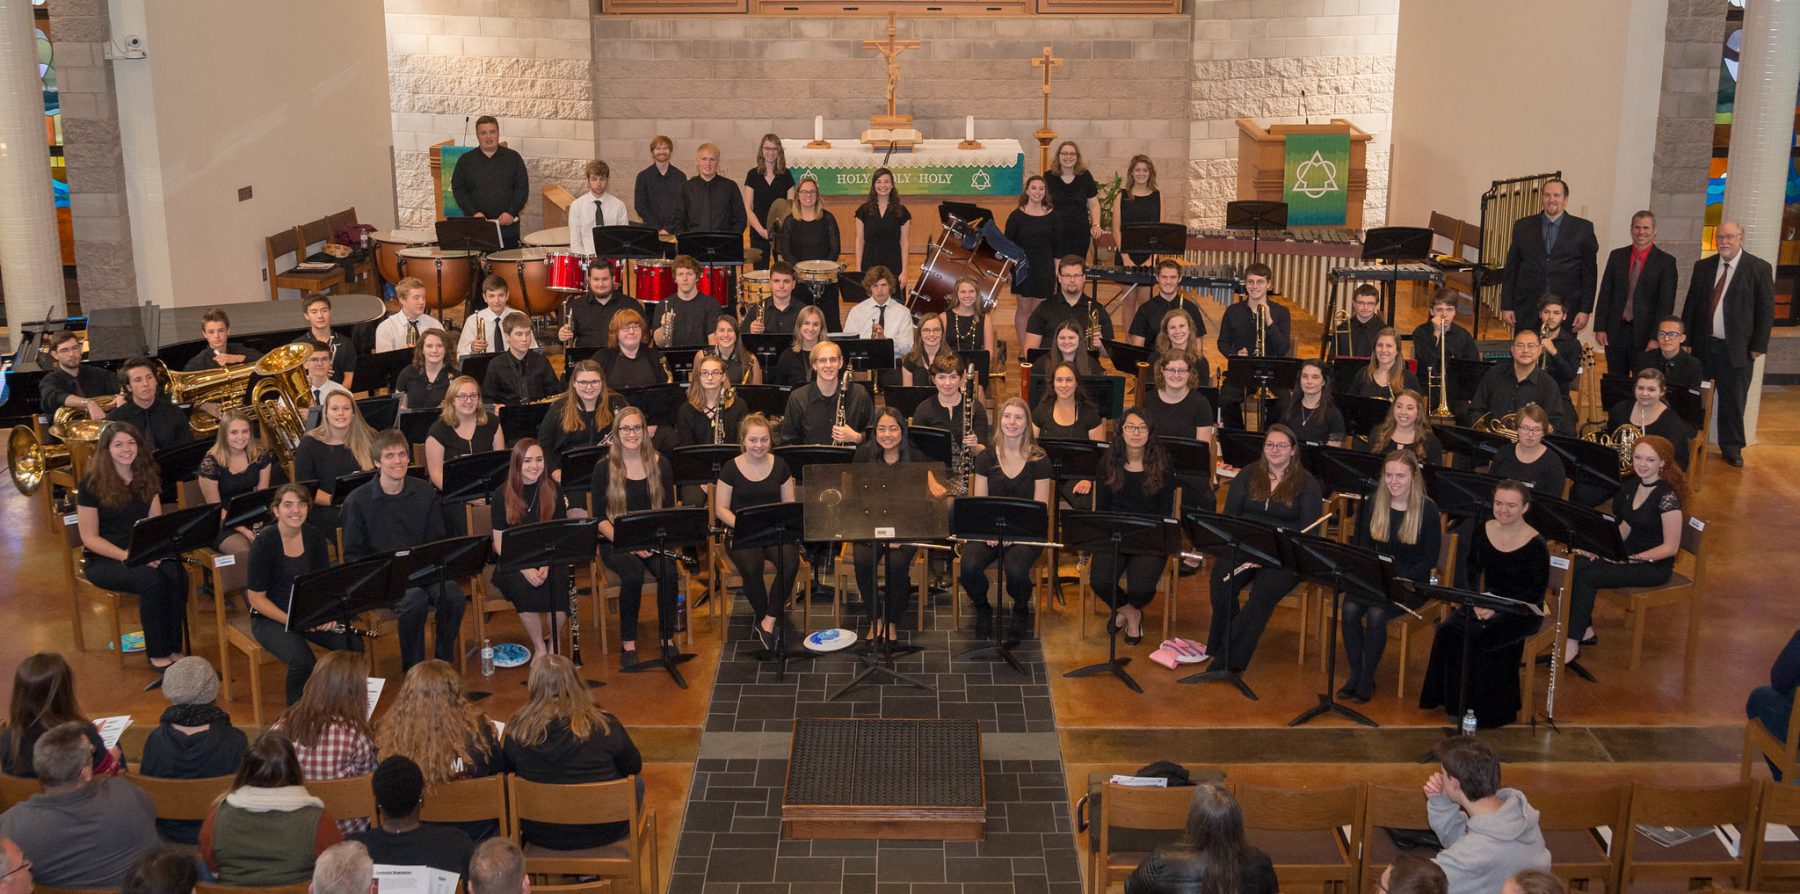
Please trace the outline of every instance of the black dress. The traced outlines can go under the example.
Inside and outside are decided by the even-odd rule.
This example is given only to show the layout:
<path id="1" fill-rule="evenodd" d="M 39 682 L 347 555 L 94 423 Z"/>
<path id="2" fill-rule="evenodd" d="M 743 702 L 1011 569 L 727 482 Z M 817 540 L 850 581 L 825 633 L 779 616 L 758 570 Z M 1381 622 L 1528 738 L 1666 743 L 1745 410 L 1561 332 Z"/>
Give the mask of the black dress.
<path id="1" fill-rule="evenodd" d="M 1518 480 L 1531 486 L 1533 493 L 1545 494 L 1561 498 L 1567 477 L 1566 468 L 1556 453 L 1546 448 L 1537 460 L 1527 463 L 1518 458 L 1516 448 L 1500 450 L 1489 468 L 1489 474 L 1505 479 Z"/>
<path id="2" fill-rule="evenodd" d="M 969 316 L 962 316 L 952 311 L 946 315 L 947 330 L 945 343 L 947 348 L 960 354 L 965 352 L 985 350 L 985 337 L 987 322 L 986 315 L 979 313 Z"/>
<path id="3" fill-rule="evenodd" d="M 415 363 L 404 368 L 397 374 L 394 384 L 394 390 L 404 395 L 406 408 L 414 410 L 440 407 L 448 391 L 449 383 L 462 373 L 446 364 L 442 367 L 436 379 L 432 379 Z"/>
<path id="4" fill-rule="evenodd" d="M 779 615 L 791 592 L 798 568 L 798 544 L 785 544 L 781 546 L 734 548 L 728 552 L 743 581 L 743 588 L 755 620 Z M 731 488 L 731 498 L 727 509 L 734 513 L 750 507 L 782 502 L 782 487 L 793 478 L 791 469 L 782 457 L 773 457 L 768 474 L 759 480 L 748 479 L 736 460 L 723 464 L 718 480 Z M 765 582 L 763 574 L 765 562 L 772 563 L 775 569 L 774 587 L 772 591 Z"/>
<path id="5" fill-rule="evenodd" d="M 465 439 L 458 434 L 456 430 L 441 419 L 434 421 L 428 431 L 427 440 L 435 440 L 441 445 L 446 461 L 477 453 L 493 452 L 494 435 L 499 431 L 500 425 L 497 415 L 489 415 L 486 423 L 478 423 L 471 437 Z"/>
<path id="6" fill-rule="evenodd" d="M 1687 469 L 1690 457 L 1690 443 L 1695 433 L 1679 415 L 1665 405 L 1663 411 L 1656 420 L 1645 427 L 1645 434 L 1664 437 L 1671 442 L 1677 464 L 1683 471 Z M 1632 408 L 1636 401 L 1623 401 L 1613 406 L 1608 413 L 1607 429 L 1609 433 L 1622 424 L 1630 421 Z"/>
<path id="7" fill-rule="evenodd" d="M 1004 235 L 1018 245 L 1024 254 L 1027 274 L 1022 282 L 1015 279 L 1012 290 L 1015 296 L 1048 300 L 1054 293 L 1056 281 L 1055 261 L 1063 249 L 1058 236 L 1056 214 L 1052 212 L 1039 216 L 1031 215 L 1021 208 L 1013 211 L 1007 219 Z"/>
<path id="8" fill-rule="evenodd" d="M 1451 718 L 1460 718 L 1466 709 L 1473 709 L 1480 729 L 1498 727 L 1515 721 L 1521 706 L 1519 671 L 1524 649 L 1523 640 L 1538 631 L 1543 619 L 1534 614 L 1502 613 L 1481 621 L 1459 607 L 1437 630 L 1420 696 L 1420 708 L 1443 708 Z M 1474 527 L 1465 559 L 1470 588 L 1542 607 L 1548 581 L 1550 556 L 1544 539 L 1538 535 L 1511 552 L 1500 551 L 1489 541 L 1485 522 Z M 1467 707 L 1457 705 L 1462 676 L 1465 632 L 1469 635 Z"/>
<path id="9" fill-rule="evenodd" d="M 839 227 L 830 211 L 822 210 L 820 217 L 814 220 L 804 220 L 796 216 L 788 218 L 781 226 L 781 257 L 791 263 L 798 263 L 804 261 L 837 261 L 841 252 Z"/>
<path id="10" fill-rule="evenodd" d="M 767 179 L 760 165 L 747 172 L 744 182 L 751 192 L 752 198 L 750 212 L 755 219 L 766 224 L 769 210 L 775 200 L 784 197 L 797 185 L 791 172 L 784 170 L 772 180 Z M 762 265 L 765 269 L 769 265 L 767 252 L 769 244 L 767 239 L 758 235 L 752 227 L 750 231 L 751 246 L 766 253 Z"/>
<path id="11" fill-rule="evenodd" d="M 1087 202 L 1098 195 L 1097 183 L 1089 171 L 1083 171 L 1066 183 L 1060 174 L 1046 174 L 1048 198 L 1053 209 L 1052 213 L 1057 222 L 1057 238 L 1061 254 L 1075 254 L 1085 259 L 1090 244 L 1092 223 L 1088 211 Z"/>
<path id="12" fill-rule="evenodd" d="M 569 567 L 565 566 L 551 566 L 549 575 L 541 586 L 533 587 L 526 581 L 522 570 L 503 570 L 497 565 L 493 575 L 494 583 L 519 612 L 566 612 L 569 607 Z M 502 532 L 514 526 L 507 520 L 505 490 L 507 485 L 503 482 L 489 497 L 489 504 L 492 508 L 492 531 Z M 540 483 L 533 483 L 523 488 L 524 511 L 518 524 L 523 525 L 540 521 Z M 566 519 L 569 506 L 566 496 L 558 490 L 550 519 Z"/>
<path id="13" fill-rule="evenodd" d="M 198 472 L 199 477 L 215 481 L 222 513 L 231 499 L 256 490 L 262 472 L 274 463 L 274 454 L 265 450 L 257 459 L 250 462 L 242 472 L 233 473 L 210 454 L 202 459 Z M 212 544 L 215 551 L 221 549 L 224 541 L 237 533 L 234 529 L 222 528 Z"/>
<path id="14" fill-rule="evenodd" d="M 1145 196 L 1133 196 L 1128 189 L 1120 191 L 1118 204 L 1115 212 L 1118 216 L 1122 241 L 1128 238 L 1124 230 L 1134 225 L 1161 223 L 1161 195 L 1158 189 Z M 1137 265 L 1146 264 L 1151 259 L 1147 256 L 1137 256 L 1126 254 L 1124 258 L 1128 264 Z"/>
<path id="15" fill-rule="evenodd" d="M 1097 408 L 1082 402 L 1077 402 L 1077 419 L 1073 425 L 1064 425 L 1056 421 L 1053 412 L 1055 400 L 1046 399 L 1033 410 L 1032 417 L 1039 438 L 1054 438 L 1084 440 L 1089 440 L 1092 429 L 1100 426 L 1102 421 Z"/>
<path id="16" fill-rule="evenodd" d="M 294 481 L 316 481 L 317 490 L 335 496 L 337 478 L 364 470 L 348 446 L 343 444 L 332 445 L 310 435 L 301 437 L 294 459 Z M 339 507 L 314 504 L 309 509 L 307 524 L 325 532 L 329 538 L 339 525 Z"/>
<path id="17" fill-rule="evenodd" d="M 863 223 L 863 253 L 859 260 L 863 273 L 876 266 L 886 267 L 898 280 L 905 281 L 907 277 L 905 266 L 906 249 L 901 243 L 901 229 L 911 218 L 910 212 L 897 200 L 890 198 L 886 215 L 879 213 L 873 202 L 866 202 L 856 209 L 855 218 Z"/>
<path id="18" fill-rule="evenodd" d="M 742 420 L 750 414 L 746 401 L 734 399 L 729 406 L 720 411 L 711 412 L 694 407 L 691 402 L 683 401 L 678 408 L 676 423 L 678 444 L 683 446 L 739 443 L 739 431 Z M 715 437 L 714 415 L 719 417 L 717 432 L 722 438 Z"/>

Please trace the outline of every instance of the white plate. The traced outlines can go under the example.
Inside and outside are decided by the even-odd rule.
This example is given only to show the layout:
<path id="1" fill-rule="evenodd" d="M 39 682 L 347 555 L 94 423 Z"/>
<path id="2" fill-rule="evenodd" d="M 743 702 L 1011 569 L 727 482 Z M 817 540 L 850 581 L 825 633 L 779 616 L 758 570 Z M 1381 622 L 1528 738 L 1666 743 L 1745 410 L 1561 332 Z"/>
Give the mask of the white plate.
<path id="1" fill-rule="evenodd" d="M 812 651 L 825 652 L 834 652 L 845 648 L 855 643 L 857 639 L 857 634 L 851 630 L 840 628 L 817 631 L 807 636 L 804 641 L 806 648 Z"/>
<path id="2" fill-rule="evenodd" d="M 494 665 L 499 668 L 516 668 L 529 663 L 531 656 L 530 650 L 519 644 L 507 642 L 497 644 L 493 647 L 494 653 Z"/>

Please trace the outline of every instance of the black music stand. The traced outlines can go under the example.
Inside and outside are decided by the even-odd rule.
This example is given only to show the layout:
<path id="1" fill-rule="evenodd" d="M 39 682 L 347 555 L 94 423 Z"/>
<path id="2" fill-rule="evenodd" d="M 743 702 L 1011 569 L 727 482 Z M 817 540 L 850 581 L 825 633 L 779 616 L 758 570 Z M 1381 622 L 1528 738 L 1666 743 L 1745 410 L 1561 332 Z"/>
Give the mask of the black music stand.
<path id="1" fill-rule="evenodd" d="M 1180 527 L 1171 520 L 1158 517 L 1123 513 L 1072 510 L 1061 517 L 1061 537 L 1065 548 L 1093 553 L 1105 550 L 1110 554 L 1114 571 L 1122 571 L 1121 558 L 1127 556 L 1149 556 L 1166 557 L 1180 551 Z M 1078 668 L 1065 673 L 1064 678 L 1076 678 L 1110 673 L 1132 691 L 1140 694 L 1144 691 L 1125 669 L 1132 659 L 1117 655 L 1117 640 L 1121 628 L 1113 622 L 1119 608 L 1116 595 L 1120 590 L 1116 581 L 1107 581 L 1107 589 L 1115 596 L 1108 600 L 1107 628 L 1109 636 L 1108 656 L 1105 661 Z"/>
<path id="2" fill-rule="evenodd" d="M 1493 363 L 1478 359 L 1474 360 L 1452 357 L 1447 360 L 1448 370 L 1447 378 L 1451 387 L 1449 402 L 1453 402 L 1452 410 L 1456 412 L 1458 406 L 1466 409 L 1470 399 L 1477 391 Z"/>
<path id="3" fill-rule="evenodd" d="M 1391 605 L 1419 617 L 1404 601 L 1405 590 L 1395 575 L 1392 561 L 1372 550 L 1284 529 L 1280 535 L 1288 553 L 1287 566 L 1303 580 L 1330 585 L 1332 589 L 1330 622 L 1327 652 L 1327 686 L 1319 696 L 1319 702 L 1290 721 L 1288 726 L 1298 726 L 1324 714 L 1335 714 L 1372 728 L 1380 725 L 1357 711 L 1335 701 L 1338 630 L 1342 600 L 1353 598 L 1372 605 Z"/>
<path id="4" fill-rule="evenodd" d="M 563 453 L 559 461 L 560 479 L 560 489 L 565 493 L 581 493 L 590 490 L 595 469 L 600 464 L 605 462 L 611 447 L 605 444 L 598 444 L 571 449 Z"/>
<path id="5" fill-rule="evenodd" d="M 1343 356 L 1334 356 L 1329 363 L 1329 375 L 1335 395 L 1346 395 L 1350 393 L 1347 389 L 1355 384 L 1358 372 L 1368 366 L 1369 357 L 1345 355 Z"/>
<path id="6" fill-rule="evenodd" d="M 762 549 L 801 543 L 804 538 L 804 506 L 799 502 L 766 504 L 744 508 L 735 513 L 737 523 L 732 532 L 732 549 Z M 785 646 L 788 622 L 785 598 L 775 624 L 775 648 L 758 650 L 752 654 L 756 660 L 776 663 L 778 680 L 784 680 L 788 662 L 814 660 L 819 654 L 804 650 L 790 650 Z M 759 626 L 761 618 L 752 618 L 752 626 Z"/>
<path id="7" fill-rule="evenodd" d="M 1383 315 L 1389 326 L 1393 326 L 1395 318 L 1395 300 L 1398 277 L 1397 270 L 1399 263 L 1425 261 L 1431 257 L 1431 246 L 1434 234 L 1430 228 L 1410 227 L 1384 227 L 1367 230 L 1363 240 L 1362 260 L 1388 262 L 1389 274 L 1382 283 L 1384 310 Z"/>
<path id="8" fill-rule="evenodd" d="M 512 450 L 494 450 L 461 456 L 445 461 L 442 472 L 443 485 L 441 499 L 445 505 L 458 504 L 488 497 L 508 475 Z"/>
<path id="9" fill-rule="evenodd" d="M 761 413 L 771 418 L 783 415 L 789 395 L 794 390 L 794 386 L 776 385 L 743 385 L 735 386 L 735 394 L 737 399 L 745 402 L 746 407 L 752 412 Z"/>
<path id="10" fill-rule="evenodd" d="M 1385 421 L 1393 405 L 1393 401 L 1377 397 L 1368 397 L 1340 392 L 1334 395 L 1334 402 L 1345 419 L 1347 434 L 1366 439 L 1370 436 L 1375 428 Z M 1421 414 L 1425 413 L 1422 407 Z"/>
<path id="11" fill-rule="evenodd" d="M 1283 558 L 1278 529 L 1273 526 L 1202 509 L 1188 510 L 1182 515 L 1183 529 L 1196 549 L 1215 558 L 1228 572 L 1226 582 L 1237 575 L 1244 560 L 1268 567 L 1282 566 Z M 1209 656 L 1214 662 L 1212 669 L 1182 678 L 1178 683 L 1187 684 L 1219 680 L 1230 684 L 1249 700 L 1255 701 L 1260 699 L 1231 665 L 1230 648 L 1231 630 L 1238 612 L 1237 598 L 1229 599 L 1221 655 Z"/>
<path id="12" fill-rule="evenodd" d="M 718 480 L 722 468 L 742 452 L 741 446 L 735 443 L 719 444 L 701 444 L 678 447 L 668 452 L 676 485 L 709 485 Z"/>
<path id="13" fill-rule="evenodd" d="M 1078 386 L 1096 406 L 1103 419 L 1116 420 L 1122 417 L 1124 409 L 1124 390 L 1125 380 L 1122 376 L 1106 375 L 1090 375 L 1078 377 Z"/>
<path id="14" fill-rule="evenodd" d="M 981 222 L 992 219 L 992 213 L 977 204 L 945 200 L 938 203 L 938 215 L 942 226 L 946 229 L 958 229 L 958 225 L 965 226 L 970 233 L 979 233 Z"/>
<path id="15" fill-rule="evenodd" d="M 1008 549 L 1016 545 L 1049 546 L 1049 518 L 1046 506 L 1034 500 L 999 497 L 967 497 L 957 499 L 951 505 L 950 528 L 953 541 L 997 541 L 999 546 L 996 608 L 1003 603 L 1005 594 L 1005 562 Z M 1017 635 L 1008 637 L 1007 620 L 1013 612 L 996 612 L 1007 617 L 995 617 L 991 643 L 958 653 L 955 657 L 997 657 L 1021 674 L 1029 675 L 1011 649 L 1021 642 Z"/>
<path id="16" fill-rule="evenodd" d="M 741 331 L 739 335 L 744 344 L 758 359 L 765 373 L 765 377 L 772 372 L 779 361 L 781 353 L 793 345 L 794 336 L 792 332 L 774 333 L 753 333 Z M 776 387 L 764 385 L 760 387 Z"/>
<path id="17" fill-rule="evenodd" d="M 1588 505 L 1598 505 L 1616 494 L 1623 478 L 1619 470 L 1618 453 L 1616 448 L 1566 435 L 1546 434 L 1543 440 L 1543 445 L 1559 456 L 1572 473 L 1569 493 L 1572 499 L 1579 493 L 1586 499 L 1580 500 Z"/>
<path id="18" fill-rule="evenodd" d="M 936 395 L 936 389 L 933 384 L 908 386 L 890 385 L 883 389 L 884 405 L 899 410 L 906 418 L 910 419 L 918 406 Z"/>
<path id="19" fill-rule="evenodd" d="M 226 501 L 220 526 L 221 531 L 242 527 L 255 528 L 271 521 L 270 504 L 275 494 L 283 485 L 275 485 L 271 487 L 239 494 Z M 317 491 L 317 480 L 296 482 L 305 489 L 309 495 Z"/>
<path id="20" fill-rule="evenodd" d="M 920 454 L 926 459 L 948 466 L 951 460 L 953 439 L 950 431 L 944 428 L 919 425 L 908 425 L 906 429 L 909 442 L 913 450 Z"/>
<path id="21" fill-rule="evenodd" d="M 1370 494 L 1382 481 L 1385 458 L 1381 455 L 1357 450 L 1326 445 L 1307 445 L 1302 452 L 1305 467 L 1319 479 L 1328 493 L 1351 494 L 1360 499 Z"/>
<path id="22" fill-rule="evenodd" d="M 401 562 L 393 553 L 382 553 L 356 561 L 296 576 L 289 601 L 286 629 L 292 632 L 303 632 L 325 624 L 345 624 L 358 615 L 388 608 L 400 599 L 404 593 L 403 576 L 395 573 L 397 564 Z M 357 635 L 373 639 L 378 633 L 358 631 Z"/>
<path id="23" fill-rule="evenodd" d="M 1255 396 L 1261 391 L 1280 392 L 1295 389 L 1302 362 L 1299 358 L 1235 355 L 1227 358 L 1224 385 L 1241 389 L 1245 401 L 1258 400 L 1258 421 L 1260 427 L 1267 428 L 1267 403 L 1270 398 Z"/>
<path id="24" fill-rule="evenodd" d="M 1253 236 L 1252 264 L 1260 261 L 1259 247 L 1261 231 L 1279 232 L 1286 229 L 1288 218 L 1288 205 L 1283 201 L 1239 200 L 1228 203 L 1226 209 L 1226 227 L 1230 229 L 1251 229 Z"/>
<path id="25" fill-rule="evenodd" d="M 1532 614 L 1543 615 L 1543 609 L 1532 604 L 1487 593 L 1408 581 L 1408 585 L 1416 595 L 1461 607 L 1472 617 L 1475 609 L 1482 608 L 1505 614 Z M 1465 622 L 1462 626 L 1460 668 L 1455 716 L 1462 717 L 1467 711 L 1469 664 L 1473 648 L 1474 625 Z M 1429 763 L 1436 759 L 1435 750 L 1426 753 L 1418 762 Z M 1455 728 L 1445 728 L 1445 734 L 1457 734 L 1460 730 Z M 1502 763 L 1508 759 L 1501 756 Z"/>
<path id="26" fill-rule="evenodd" d="M 414 349 L 402 348 L 384 352 L 363 354 L 358 356 L 354 372 L 354 377 L 358 390 L 372 394 L 380 390 L 389 390 L 400 371 L 414 361 Z"/>
<path id="27" fill-rule="evenodd" d="M 593 227 L 591 241 L 596 257 L 634 260 L 664 258 L 668 249 L 667 243 L 662 241 L 656 228 L 647 226 L 627 225 Z"/>
<path id="28" fill-rule="evenodd" d="M 1615 517 L 1592 508 L 1547 494 L 1533 494 L 1526 515 L 1526 521 L 1549 541 L 1562 543 L 1570 552 L 1585 551 L 1607 560 L 1622 561 L 1626 554 Z M 1597 678 L 1576 660 L 1564 665 L 1579 677 L 1590 682 L 1597 682 Z M 1565 646 L 1557 641 L 1552 660 L 1560 660 Z M 1579 638 L 1580 631 L 1564 631 L 1565 638 Z"/>
<path id="29" fill-rule="evenodd" d="M 350 495 L 356 490 L 376 480 L 379 475 L 378 469 L 370 469 L 349 473 L 339 477 L 335 481 L 331 505 L 341 507 Z"/>
<path id="30" fill-rule="evenodd" d="M 1424 469 L 1428 495 L 1445 517 L 1484 520 L 1491 515 L 1493 495 L 1497 486 L 1504 479 L 1488 474 L 1427 465 Z"/>
<path id="31" fill-rule="evenodd" d="M 501 533 L 501 547 L 495 572 L 515 572 L 530 568 L 571 565 L 571 596 L 568 608 L 572 632 L 570 659 L 577 669 L 583 666 L 579 643 L 579 614 L 572 579 L 575 565 L 591 563 L 596 555 L 598 536 L 597 520 L 591 518 L 565 519 L 549 520 L 511 527 Z M 557 627 L 555 611 L 550 614 L 552 651 L 560 647 L 560 633 Z M 583 678 L 589 689 L 604 686 L 605 682 Z"/>
<path id="32" fill-rule="evenodd" d="M 1042 438 L 1038 442 L 1052 465 L 1057 483 L 1090 480 L 1096 476 L 1101 456 L 1110 447 L 1106 443 L 1083 439 Z M 1060 566 L 1060 549 L 1053 546 L 1051 556 L 1052 582 L 1052 595 L 1058 605 L 1067 605 L 1062 589 L 1063 581 L 1078 582 L 1076 577 L 1064 577 L 1056 573 Z M 1090 494 L 1089 510 L 1094 507 L 1097 494 Z"/>
<path id="33" fill-rule="evenodd" d="M 1121 255 L 1142 256 L 1150 258 L 1143 266 L 1161 256 L 1180 256 L 1186 253 L 1187 234 L 1184 224 L 1158 222 L 1125 226 L 1121 228 L 1119 250 Z M 1285 205 L 1282 224 L 1272 229 L 1285 228 Z M 1237 202 L 1232 205 L 1241 205 L 1247 203 Z"/>
<path id="34" fill-rule="evenodd" d="M 155 450 L 153 457 L 159 468 L 162 483 L 167 486 L 196 479 L 201 462 L 214 445 L 212 438 L 192 440 L 186 443 Z"/>
<path id="35" fill-rule="evenodd" d="M 366 424 L 374 431 L 382 431 L 394 427 L 399 413 L 399 396 L 394 394 L 361 398 L 356 400 L 357 409 Z"/>
<path id="36" fill-rule="evenodd" d="M 1472 465 L 1488 465 L 1502 450 L 1511 448 L 1512 442 L 1503 436 L 1496 433 L 1480 431 L 1462 426 L 1434 424 L 1431 432 L 1440 441 L 1444 452 L 1454 454 L 1460 458 L 1466 457 Z"/>
<path id="37" fill-rule="evenodd" d="M 691 373 L 696 363 L 697 356 L 702 353 L 711 354 L 711 346 L 704 344 L 698 345 L 674 345 L 656 349 L 647 349 L 657 351 L 662 363 L 668 367 L 671 379 L 669 383 L 685 388 L 691 377 Z"/>
<path id="38" fill-rule="evenodd" d="M 854 460 L 855 447 L 828 445 L 793 444 L 774 447 L 772 453 L 786 461 L 795 477 L 797 485 L 804 484 L 807 467 L 813 465 L 833 465 L 848 464 Z M 815 569 L 815 578 L 811 592 L 805 597 L 815 602 L 819 601 L 832 602 L 834 597 L 831 590 L 818 583 L 816 571 L 832 559 L 823 541 L 809 541 L 804 544 L 811 557 L 810 561 Z"/>
<path id="39" fill-rule="evenodd" d="M 496 358 L 500 356 L 504 349 L 487 353 L 466 355 L 458 358 L 460 374 L 473 378 L 477 383 L 485 382 L 487 371 Z M 569 359 L 565 353 L 565 360 Z"/>
<path id="40" fill-rule="evenodd" d="M 434 223 L 434 229 L 438 245 L 443 249 L 487 253 L 498 251 L 503 247 L 502 226 L 497 219 L 469 217 L 443 219 Z"/>
<path id="41" fill-rule="evenodd" d="M 1265 435 L 1260 432 L 1226 427 L 1215 427 L 1214 434 L 1222 463 L 1239 470 L 1245 469 L 1262 458 L 1262 451 Z"/>
<path id="42" fill-rule="evenodd" d="M 691 256 L 703 265 L 724 266 L 740 265 L 744 262 L 743 241 L 741 233 L 715 232 L 691 232 L 677 235 L 677 253 Z"/>
<path id="43" fill-rule="evenodd" d="M 400 413 L 397 422 L 397 426 L 407 438 L 408 442 L 415 445 L 423 444 L 427 440 L 431 426 L 441 417 L 441 410 L 434 408 L 409 409 Z"/>
<path id="44" fill-rule="evenodd" d="M 647 550 L 668 561 L 682 562 L 676 549 L 703 546 L 710 535 L 710 520 L 705 507 L 673 507 L 664 509 L 629 512 L 614 520 L 613 549 L 626 552 Z M 681 689 L 689 688 L 676 665 L 697 657 L 691 653 L 683 653 L 671 645 L 663 645 L 660 658 L 639 661 L 624 670 L 629 673 L 638 673 L 658 667 L 664 668 Z M 666 600 L 659 590 L 658 609 L 659 643 L 673 642 L 680 593 L 665 597 L 671 608 L 666 613 L 659 604 Z"/>
<path id="45" fill-rule="evenodd" d="M 686 386 L 671 383 L 659 385 L 620 389 L 616 392 L 621 400 L 621 406 L 635 407 L 643 411 L 649 424 L 659 426 L 675 426 L 679 408 L 686 398 Z"/>
<path id="46" fill-rule="evenodd" d="M 172 511 L 138 520 L 133 527 L 124 566 L 134 568 L 160 561 L 181 561 L 183 556 L 190 551 L 210 546 L 219 533 L 221 516 L 216 505 L 206 504 Z M 182 615 L 182 644 L 184 653 L 191 650 L 186 611 Z M 144 691 L 161 687 L 160 675 Z"/>
<path id="47" fill-rule="evenodd" d="M 496 411 L 500 421 L 504 441 L 509 444 L 526 437 L 535 437 L 540 426 L 554 404 L 553 402 L 534 403 L 506 404 Z"/>
<path id="48" fill-rule="evenodd" d="M 1177 481 L 1182 486 L 1183 504 L 1212 505 L 1215 491 L 1211 445 L 1196 439 L 1169 435 L 1158 435 L 1157 440 L 1168 456 Z"/>
<path id="49" fill-rule="evenodd" d="M 889 338 L 875 339 L 865 339 L 833 334 L 827 339 L 839 346 L 843 356 L 845 371 L 870 372 L 871 379 L 879 385 L 876 372 L 896 369 L 896 361 L 893 340 Z"/>
<path id="50" fill-rule="evenodd" d="M 1118 340 L 1105 340 L 1104 345 L 1104 353 L 1111 359 L 1113 367 L 1117 372 L 1138 381 L 1140 375 L 1148 375 L 1158 355 L 1153 347 L 1133 345 L 1127 342 Z"/>

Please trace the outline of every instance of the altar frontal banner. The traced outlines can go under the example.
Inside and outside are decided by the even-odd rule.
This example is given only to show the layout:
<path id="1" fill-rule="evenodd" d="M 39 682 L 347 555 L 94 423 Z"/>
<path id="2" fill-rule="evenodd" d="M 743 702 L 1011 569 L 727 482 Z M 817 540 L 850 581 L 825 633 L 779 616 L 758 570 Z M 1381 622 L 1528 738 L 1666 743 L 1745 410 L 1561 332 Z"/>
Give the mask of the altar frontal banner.
<path id="1" fill-rule="evenodd" d="M 952 195 L 965 196 L 998 195 L 1015 196 L 1023 191 L 1023 157 L 1010 166 L 965 166 L 933 165 L 898 167 L 892 169 L 900 195 L 906 197 L 925 195 Z M 789 167 L 797 181 L 808 174 L 816 178 L 824 196 L 867 196 L 874 168 L 810 167 L 796 164 Z"/>
<path id="2" fill-rule="evenodd" d="M 1347 221 L 1347 192 L 1349 172 L 1350 138 L 1349 134 L 1288 134 L 1285 139 L 1284 198 L 1288 205 L 1288 226 L 1344 226 Z"/>
<path id="3" fill-rule="evenodd" d="M 438 189 L 441 194 L 443 213 L 446 219 L 460 217 L 464 214 L 457 203 L 451 186 L 456 165 L 462 155 L 479 147 L 473 146 L 445 145 L 439 148 L 441 165 L 438 174 Z"/>

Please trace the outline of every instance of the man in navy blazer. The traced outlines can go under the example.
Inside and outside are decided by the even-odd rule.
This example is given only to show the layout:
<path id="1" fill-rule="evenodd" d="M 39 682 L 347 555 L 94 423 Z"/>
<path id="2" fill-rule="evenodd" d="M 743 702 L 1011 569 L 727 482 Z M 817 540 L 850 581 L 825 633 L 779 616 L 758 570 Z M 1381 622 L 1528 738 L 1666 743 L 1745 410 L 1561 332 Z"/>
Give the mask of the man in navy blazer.
<path id="1" fill-rule="evenodd" d="M 1631 220 L 1631 245 L 1610 252 L 1601 280 L 1594 318 L 1595 340 L 1605 349 L 1608 374 L 1631 376 L 1637 371 L 1630 368 L 1639 353 L 1656 347 L 1657 322 L 1673 314 L 1678 271 L 1674 256 L 1654 245 L 1656 230 L 1654 213 L 1644 210 L 1636 213 Z"/>
<path id="2" fill-rule="evenodd" d="M 1551 179 L 1541 189 L 1542 212 L 1520 219 L 1514 223 L 1511 245 L 1504 262 L 1501 303 L 1504 319 L 1517 330 L 1538 327 L 1537 302 L 1546 293 L 1562 297 L 1573 318 L 1572 329 L 1577 332 L 1584 330 L 1593 307 L 1596 286 L 1598 245 L 1592 222 L 1565 212 L 1569 190 L 1564 180 Z"/>
<path id="3" fill-rule="evenodd" d="M 1743 252 L 1743 229 L 1736 221 L 1723 221 L 1716 231 L 1718 253 L 1695 263 L 1683 309 L 1689 339 L 1707 377 L 1715 381 L 1718 439 L 1724 460 L 1736 468 L 1743 465 L 1741 451 L 1746 442 L 1744 416 L 1754 361 L 1768 351 L 1774 308 L 1773 270 L 1768 261 Z"/>

